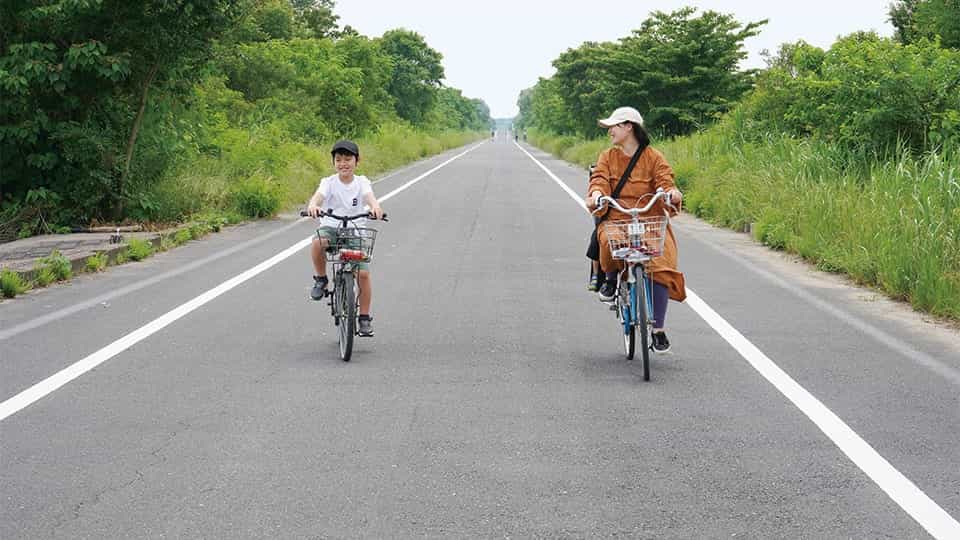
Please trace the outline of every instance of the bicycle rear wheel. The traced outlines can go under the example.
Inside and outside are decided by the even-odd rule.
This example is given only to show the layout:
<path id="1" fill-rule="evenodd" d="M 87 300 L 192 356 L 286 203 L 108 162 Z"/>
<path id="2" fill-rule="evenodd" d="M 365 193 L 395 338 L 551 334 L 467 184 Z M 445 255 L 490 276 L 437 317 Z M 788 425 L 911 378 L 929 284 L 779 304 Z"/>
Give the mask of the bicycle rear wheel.
<path id="1" fill-rule="evenodd" d="M 349 272 L 342 272 L 335 289 L 337 296 L 335 300 L 338 314 L 338 330 L 340 358 L 346 362 L 350 360 L 352 353 L 353 340 L 355 335 L 356 315 L 355 284 L 355 279 L 353 274 Z"/>
<path id="2" fill-rule="evenodd" d="M 634 268 L 636 281 L 633 287 L 635 295 L 636 326 L 640 334 L 642 362 L 643 366 L 643 377 L 644 381 L 650 381 L 650 367 L 649 363 L 650 349 L 648 342 L 649 332 L 649 320 L 647 296 L 647 277 L 639 265 Z"/>

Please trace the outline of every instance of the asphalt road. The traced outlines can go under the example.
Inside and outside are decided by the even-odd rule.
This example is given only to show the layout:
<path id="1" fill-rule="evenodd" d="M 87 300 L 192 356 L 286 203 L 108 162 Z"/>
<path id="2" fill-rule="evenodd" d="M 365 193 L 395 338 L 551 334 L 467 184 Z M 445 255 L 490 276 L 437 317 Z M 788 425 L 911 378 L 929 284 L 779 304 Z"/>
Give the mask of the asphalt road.
<path id="1" fill-rule="evenodd" d="M 586 187 L 585 171 L 500 137 L 416 163 L 375 184 L 378 197 L 418 179 L 382 203 L 392 220 L 382 225 L 373 263 L 375 338 L 358 340 L 351 363 L 338 361 L 336 337 L 326 306 L 308 301 L 311 268 L 305 248 L 174 317 L 151 333 L 137 330 L 309 237 L 313 223 L 291 218 L 240 226 L 158 256 L 0 304 L 0 518 L 0 538 L 329 538 L 342 537 L 919 538 L 958 538 L 960 510 L 960 332 L 923 320 L 909 310 L 753 244 L 745 237 L 684 216 L 675 224 L 688 288 L 756 350 L 712 327 L 702 307 L 672 303 L 667 317 L 673 352 L 653 357 L 651 382 L 642 382 L 640 363 L 624 360 L 614 318 L 586 289 L 584 250 L 591 220 L 534 158 L 579 195 Z M 786 395 L 762 362 L 772 363 L 817 401 Z M 61 379 L 54 390 L 48 377 L 91 356 L 100 363 Z M 38 394 L 26 402 L 15 401 L 32 387 Z"/>

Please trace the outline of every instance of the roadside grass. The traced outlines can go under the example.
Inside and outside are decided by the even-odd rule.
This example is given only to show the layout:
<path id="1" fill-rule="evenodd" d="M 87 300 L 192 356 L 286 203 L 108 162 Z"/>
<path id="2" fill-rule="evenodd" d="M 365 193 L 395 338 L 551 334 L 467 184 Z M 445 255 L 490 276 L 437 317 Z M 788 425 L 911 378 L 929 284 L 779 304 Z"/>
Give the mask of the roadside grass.
<path id="1" fill-rule="evenodd" d="M 282 209 L 304 203 L 314 191 L 322 178 L 333 173 L 328 145 L 312 145 L 286 140 L 282 134 L 265 131 L 229 129 L 220 134 L 223 150 L 215 155 L 199 155 L 174 168 L 151 187 L 145 198 L 150 201 L 150 218 L 160 222 L 190 221 L 201 215 L 212 213 L 236 215 L 241 219 L 255 219 L 272 216 Z M 410 162 L 480 139 L 485 135 L 474 132 L 426 133 L 403 125 L 389 124 L 381 127 L 378 133 L 357 140 L 361 153 L 357 174 L 373 177 Z"/>
<path id="2" fill-rule="evenodd" d="M 678 184 L 685 193 L 684 208 L 711 223 L 739 230 L 752 224 L 754 237 L 769 247 L 798 254 L 824 271 L 846 274 L 861 284 L 877 288 L 896 299 L 908 302 L 916 309 L 953 320 L 960 320 L 960 150 L 955 149 L 915 156 L 904 150 L 891 159 L 851 155 L 834 144 L 779 136 L 741 138 L 730 123 L 722 123 L 711 129 L 691 136 L 667 141 L 654 141 L 674 168 Z M 534 144 L 572 162 L 586 167 L 606 145 L 606 141 L 575 141 L 530 130 L 529 138 Z"/>
<path id="3" fill-rule="evenodd" d="M 18 295 L 23 293 L 30 289 L 30 284 L 18 273 L 4 267 L 0 272 L 0 292 L 4 298 L 13 298 Z"/>

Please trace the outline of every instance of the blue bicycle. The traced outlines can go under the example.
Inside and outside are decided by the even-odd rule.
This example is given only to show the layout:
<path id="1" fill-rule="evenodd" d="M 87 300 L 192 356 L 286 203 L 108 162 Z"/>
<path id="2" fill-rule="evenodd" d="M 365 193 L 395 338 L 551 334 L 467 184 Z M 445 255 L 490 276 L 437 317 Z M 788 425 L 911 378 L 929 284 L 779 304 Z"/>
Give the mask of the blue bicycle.
<path id="1" fill-rule="evenodd" d="M 673 208 L 669 201 L 669 195 L 659 188 L 649 202 L 642 208 L 623 208 L 613 197 L 600 197 L 598 207 L 594 213 L 600 212 L 608 204 L 620 211 L 630 215 L 632 219 L 608 221 L 602 224 L 613 258 L 624 261 L 626 269 L 618 275 L 617 293 L 611 306 L 622 328 L 624 348 L 627 359 L 632 360 L 635 354 L 637 329 L 639 328 L 644 380 L 650 381 L 649 355 L 653 322 L 651 281 L 646 265 L 651 259 L 662 255 L 670 215 L 665 210 L 663 215 L 641 216 L 648 213 L 657 201 L 663 199 L 669 208 Z"/>

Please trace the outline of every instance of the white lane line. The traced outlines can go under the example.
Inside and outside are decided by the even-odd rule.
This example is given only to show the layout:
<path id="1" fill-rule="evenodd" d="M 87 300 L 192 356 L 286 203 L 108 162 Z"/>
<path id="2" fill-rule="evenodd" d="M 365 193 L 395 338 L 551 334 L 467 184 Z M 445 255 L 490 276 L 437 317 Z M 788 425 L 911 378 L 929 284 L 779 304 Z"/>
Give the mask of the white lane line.
<path id="1" fill-rule="evenodd" d="M 579 204 L 584 211 L 587 211 L 586 205 L 582 197 L 578 195 L 545 166 L 514 140 L 514 144 L 532 160 L 571 197 Z"/>
<path id="2" fill-rule="evenodd" d="M 274 256 L 209 290 L 82 359 L 0 403 L 0 421 L 21 410 L 132 346 L 221 295 L 281 262 L 310 244 L 313 238 L 312 234 Z M 485 141 L 471 147 L 379 198 L 380 201 L 385 201 L 413 185 L 444 166 L 482 145 Z"/>
<path id="3" fill-rule="evenodd" d="M 850 459 L 895 502 L 936 539 L 960 539 L 960 523 L 949 514 L 893 466 L 836 415 L 788 375 L 697 295 L 688 288 L 686 303 L 766 379 L 797 407 Z M 526 150 L 520 147 L 530 158 L 549 174 L 577 202 L 583 207 L 583 200 L 578 196 Z"/>
<path id="4" fill-rule="evenodd" d="M 687 289 L 687 304 L 762 375 L 810 419 L 862 470 L 888 495 L 935 538 L 952 539 L 960 538 L 960 524 L 893 466 L 828 408 L 794 380 L 692 291 Z"/>

